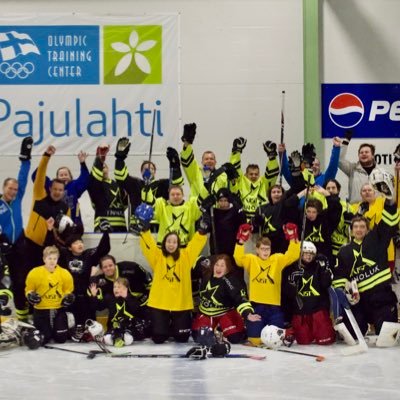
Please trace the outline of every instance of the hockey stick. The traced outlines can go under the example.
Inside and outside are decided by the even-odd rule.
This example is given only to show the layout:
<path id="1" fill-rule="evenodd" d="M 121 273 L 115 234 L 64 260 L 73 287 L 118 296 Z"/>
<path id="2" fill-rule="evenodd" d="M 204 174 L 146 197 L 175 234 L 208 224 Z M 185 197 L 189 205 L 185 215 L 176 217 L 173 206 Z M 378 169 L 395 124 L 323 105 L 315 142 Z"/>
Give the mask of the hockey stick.
<path id="1" fill-rule="evenodd" d="M 113 353 L 106 355 L 112 358 L 165 358 L 176 359 L 176 358 L 191 359 L 185 355 L 181 354 L 117 354 Z M 266 359 L 266 356 L 253 355 L 249 354 L 227 354 L 222 357 L 209 357 L 214 359 L 227 358 L 243 358 L 261 361 Z"/>
<path id="2" fill-rule="evenodd" d="M 358 343 L 356 346 L 350 346 L 343 349 L 342 349 L 341 353 L 346 356 L 348 355 L 352 355 L 364 353 L 368 351 L 368 347 L 366 343 L 365 339 L 353 314 L 350 308 L 348 308 L 344 307 L 345 312 L 357 337 Z"/>
<path id="3" fill-rule="evenodd" d="M 282 97 L 281 114 L 281 128 L 280 143 L 283 144 L 284 142 L 284 116 L 285 96 L 285 92 L 283 89 L 282 93 Z M 280 169 L 279 174 L 279 185 L 283 186 L 282 185 L 282 167 L 283 151 L 280 155 L 279 160 L 280 166 L 279 164 Z"/>
<path id="4" fill-rule="evenodd" d="M 86 355 L 88 359 L 92 359 L 96 357 L 96 355 L 105 353 L 102 351 L 96 350 L 92 350 L 88 352 L 85 352 L 63 348 L 46 344 L 46 345 L 43 346 L 44 348 L 49 349 L 57 350 L 66 352 L 73 353 L 77 354 Z"/>

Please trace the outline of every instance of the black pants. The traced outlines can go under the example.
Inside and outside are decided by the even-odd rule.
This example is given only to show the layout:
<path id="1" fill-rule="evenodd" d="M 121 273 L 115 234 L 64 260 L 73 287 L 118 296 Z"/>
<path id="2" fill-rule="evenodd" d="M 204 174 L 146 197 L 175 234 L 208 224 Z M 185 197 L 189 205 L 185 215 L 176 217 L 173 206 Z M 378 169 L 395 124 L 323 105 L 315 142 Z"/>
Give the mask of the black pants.
<path id="1" fill-rule="evenodd" d="M 34 309 L 33 317 L 35 326 L 40 332 L 43 336 L 43 344 L 48 343 L 50 339 L 54 339 L 57 343 L 65 343 L 69 336 L 67 317 L 66 313 L 64 309 L 46 309 L 44 310 Z"/>
<path id="2" fill-rule="evenodd" d="M 75 325 L 85 325 L 85 322 L 89 319 L 96 320 L 96 314 L 95 310 L 91 307 L 89 297 L 84 294 L 77 294 L 74 303 L 69 307 L 68 307 L 67 311 L 73 313 L 75 320 Z"/>
<path id="3" fill-rule="evenodd" d="M 191 321 L 192 319 L 190 310 L 182 311 L 172 311 L 162 310 L 154 308 L 150 308 L 151 312 L 152 332 L 152 340 L 156 343 L 164 343 L 169 337 L 173 337 L 178 342 L 187 342 L 191 332 Z"/>

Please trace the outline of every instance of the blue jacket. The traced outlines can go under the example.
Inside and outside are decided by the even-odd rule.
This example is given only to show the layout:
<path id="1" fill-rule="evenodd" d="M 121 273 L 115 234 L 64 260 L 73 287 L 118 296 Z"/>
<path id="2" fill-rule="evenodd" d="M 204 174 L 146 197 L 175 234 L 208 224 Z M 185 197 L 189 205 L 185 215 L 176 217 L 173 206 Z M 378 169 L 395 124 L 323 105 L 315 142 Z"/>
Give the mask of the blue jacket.
<path id="1" fill-rule="evenodd" d="M 2 196 L 0 198 L 0 226 L 2 230 L 2 234 L 6 236 L 7 240 L 11 243 L 15 243 L 16 241 L 21 235 L 23 231 L 22 204 L 23 197 L 27 186 L 28 176 L 31 164 L 30 160 L 21 161 L 21 164 L 17 179 L 18 183 L 18 191 L 15 199 L 9 203 L 5 202 Z"/>

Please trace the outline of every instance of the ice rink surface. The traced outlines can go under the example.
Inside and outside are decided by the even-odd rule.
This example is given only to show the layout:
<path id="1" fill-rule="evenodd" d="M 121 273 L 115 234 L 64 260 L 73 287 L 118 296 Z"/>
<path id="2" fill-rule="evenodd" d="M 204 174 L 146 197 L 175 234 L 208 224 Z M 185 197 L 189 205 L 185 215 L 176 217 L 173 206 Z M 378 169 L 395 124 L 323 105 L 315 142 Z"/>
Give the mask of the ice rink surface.
<path id="1" fill-rule="evenodd" d="M 0 399 L 36 400 L 121 399 L 275 399 L 325 399 L 343 400 L 347 399 L 382 400 L 400 399 L 399 379 L 400 347 L 385 349 L 371 347 L 367 353 L 343 357 L 340 350 L 346 345 L 337 344 L 325 347 L 315 345 L 305 346 L 293 345 L 290 350 L 307 352 L 324 355 L 326 360 L 318 363 L 314 358 L 275 351 L 236 345 L 232 345 L 232 353 L 267 355 L 264 361 L 248 359 L 209 359 L 198 361 L 186 359 L 122 358 L 110 358 L 99 354 L 92 360 L 83 355 L 48 349 L 29 350 L 25 347 L 6 349 L 0 351 L 1 379 Z M 169 343 L 157 346 L 146 340 L 122 349 L 111 349 L 115 352 L 129 352 L 137 354 L 184 354 L 193 345 Z M 81 351 L 98 349 L 95 343 L 81 344 L 68 343 L 56 346 Z"/>

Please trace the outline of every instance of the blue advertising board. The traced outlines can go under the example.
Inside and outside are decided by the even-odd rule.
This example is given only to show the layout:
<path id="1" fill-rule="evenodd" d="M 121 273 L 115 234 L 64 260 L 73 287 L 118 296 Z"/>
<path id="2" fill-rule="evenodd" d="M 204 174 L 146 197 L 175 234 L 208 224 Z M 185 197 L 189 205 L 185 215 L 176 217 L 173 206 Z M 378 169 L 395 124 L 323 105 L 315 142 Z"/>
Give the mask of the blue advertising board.
<path id="1" fill-rule="evenodd" d="M 321 89 L 322 123 L 322 138 L 331 138 L 335 136 L 342 137 L 345 130 L 350 129 L 354 130 L 354 136 L 358 138 L 400 138 L 400 84 L 322 84 Z"/>

